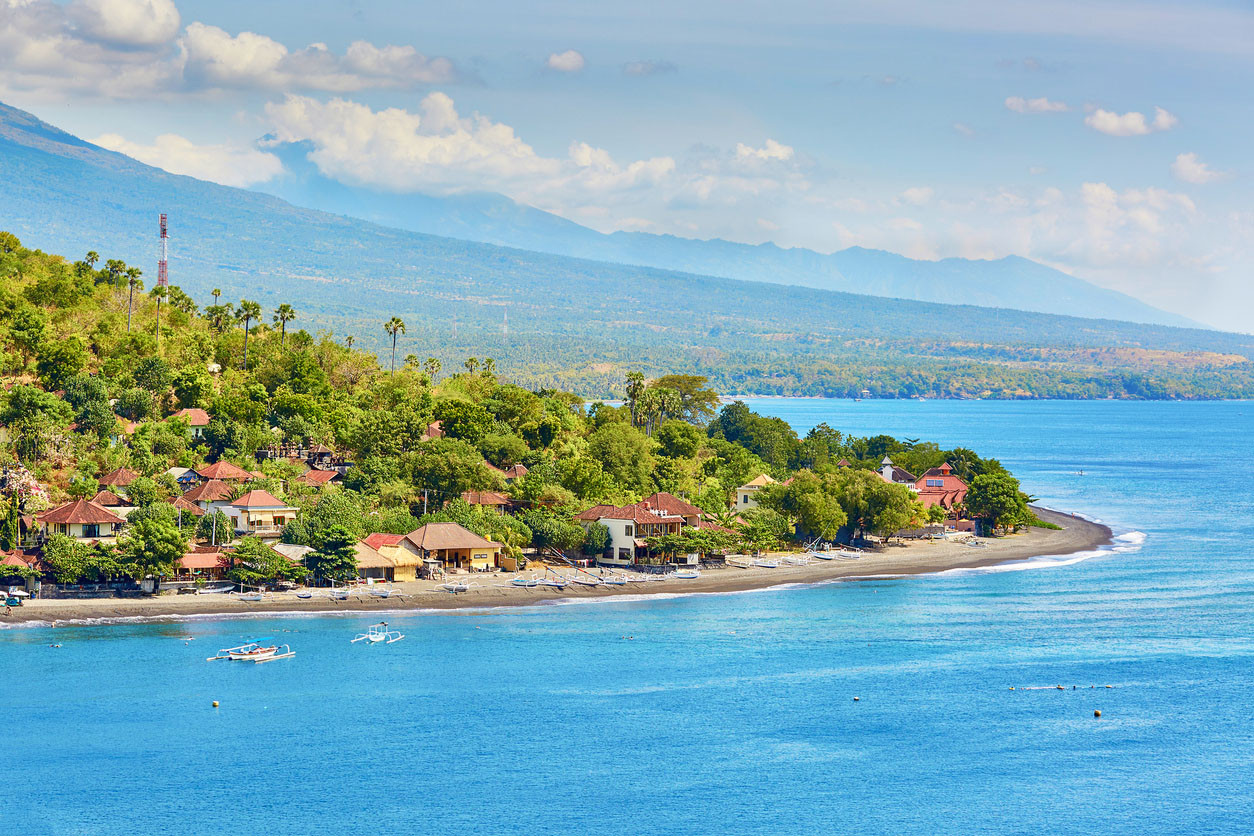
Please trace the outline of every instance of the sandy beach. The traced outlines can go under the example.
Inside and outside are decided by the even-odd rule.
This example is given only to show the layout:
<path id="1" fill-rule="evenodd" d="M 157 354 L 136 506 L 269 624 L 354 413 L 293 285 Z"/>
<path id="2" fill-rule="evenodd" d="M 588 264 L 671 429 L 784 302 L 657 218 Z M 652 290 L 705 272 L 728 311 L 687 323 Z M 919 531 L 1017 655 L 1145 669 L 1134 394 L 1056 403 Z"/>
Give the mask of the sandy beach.
<path id="1" fill-rule="evenodd" d="M 560 599 L 610 597 L 617 595 L 715 593 L 874 576 L 902 576 L 933 573 L 956 568 L 977 568 L 1042 556 L 1057 556 L 1092 550 L 1113 542 L 1110 528 L 1066 514 L 1037 508 L 1039 518 L 1063 526 L 1062 530 L 1036 529 L 1006 537 L 981 539 L 982 549 L 949 540 L 911 542 L 870 551 L 855 560 L 812 561 L 809 565 L 743 569 L 731 566 L 704 568 L 699 579 L 665 581 L 594 587 L 571 584 L 564 589 L 505 587 L 515 575 L 506 572 L 457 577 L 471 584 L 469 591 L 454 594 L 441 589 L 435 581 L 422 581 L 392 585 L 403 595 L 380 598 L 367 594 L 364 587 L 347 601 L 334 601 L 317 591 L 312 599 L 299 599 L 294 592 L 277 593 L 259 602 L 243 602 L 230 595 L 169 595 L 129 598 L 31 600 L 8 616 L 0 616 L 0 624 L 31 622 L 80 622 L 84 620 L 147 618 L 176 620 L 195 615 L 238 615 L 269 612 L 342 612 L 346 611 L 473 608 L 526 605 Z M 544 569 L 533 564 L 521 575 L 541 575 Z"/>

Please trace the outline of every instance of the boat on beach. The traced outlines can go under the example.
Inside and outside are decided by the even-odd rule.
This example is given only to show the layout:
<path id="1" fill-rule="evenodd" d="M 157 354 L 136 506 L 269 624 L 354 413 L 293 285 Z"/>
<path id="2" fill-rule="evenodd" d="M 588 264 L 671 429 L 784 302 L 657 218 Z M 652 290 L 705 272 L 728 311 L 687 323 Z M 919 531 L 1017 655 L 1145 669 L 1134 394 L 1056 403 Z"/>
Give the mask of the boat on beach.
<path id="1" fill-rule="evenodd" d="M 471 588 L 471 584 L 464 581 L 449 581 L 438 586 L 439 589 L 454 594 L 467 592 Z"/>
<path id="2" fill-rule="evenodd" d="M 235 591 L 235 584 L 231 582 L 218 582 L 203 587 L 196 590 L 196 594 L 200 595 L 211 594 L 223 594 Z"/>
<path id="3" fill-rule="evenodd" d="M 756 559 L 753 564 L 757 568 L 764 568 L 773 569 L 778 568 L 780 564 L 778 560 L 770 559 Z"/>
<path id="4" fill-rule="evenodd" d="M 674 579 L 686 580 L 699 579 L 701 575 L 700 571 L 695 569 L 683 569 L 673 572 L 670 577 Z"/>

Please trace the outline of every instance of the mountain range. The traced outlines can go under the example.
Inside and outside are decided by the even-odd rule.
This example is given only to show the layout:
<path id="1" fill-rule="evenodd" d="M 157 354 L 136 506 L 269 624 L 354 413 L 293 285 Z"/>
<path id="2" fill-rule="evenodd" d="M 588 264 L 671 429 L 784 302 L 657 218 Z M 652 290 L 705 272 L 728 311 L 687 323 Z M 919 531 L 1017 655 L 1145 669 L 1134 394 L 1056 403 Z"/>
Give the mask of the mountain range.
<path id="1" fill-rule="evenodd" d="M 853 247 L 829 254 L 802 248 L 782 248 L 772 243 L 752 245 L 718 239 L 700 240 L 641 232 L 602 233 L 499 194 L 478 193 L 443 196 L 388 192 L 361 186 L 350 186 L 324 176 L 308 158 L 311 147 L 305 142 L 270 147 L 283 161 L 284 175 L 255 188 L 298 205 L 362 219 L 388 226 L 422 233 L 607 262 L 654 267 L 704 275 L 940 303 L 965 302 L 982 306 L 1198 328 L 1198 323 L 1180 315 L 1161 310 L 1125 294 L 1107 289 L 1017 255 L 991 260 L 948 258 L 936 261 L 917 260 L 882 250 Z"/>
<path id="2" fill-rule="evenodd" d="M 300 313 L 292 327 L 356 338 L 360 346 L 384 349 L 383 321 L 399 315 L 409 326 L 397 352 L 459 364 L 468 356 L 493 357 L 502 373 L 524 385 L 574 388 L 595 396 L 618 391 L 625 371 L 703 373 L 724 393 L 964 397 L 1240 397 L 1254 391 L 1254 337 L 1206 330 L 901 299 L 735 279 L 574 257 L 427 234 L 294 205 L 274 196 L 171 174 L 65 133 L 26 112 L 0 105 L 0 226 L 31 246 L 77 258 L 89 250 L 142 267 L 150 284 L 157 260 L 157 214 L 169 213 L 171 233 L 171 280 L 204 304 L 215 287 L 228 299 L 252 298 L 270 309 L 286 301 Z M 444 210 L 442 224 L 482 226 L 481 217 L 501 199 L 462 197 L 463 215 Z M 566 221 L 514 207 L 539 225 L 562 226 Z M 1024 261 L 1023 270 L 1048 270 Z M 899 258 L 862 251 L 869 258 Z M 519 229 L 508 217 L 501 227 Z"/>

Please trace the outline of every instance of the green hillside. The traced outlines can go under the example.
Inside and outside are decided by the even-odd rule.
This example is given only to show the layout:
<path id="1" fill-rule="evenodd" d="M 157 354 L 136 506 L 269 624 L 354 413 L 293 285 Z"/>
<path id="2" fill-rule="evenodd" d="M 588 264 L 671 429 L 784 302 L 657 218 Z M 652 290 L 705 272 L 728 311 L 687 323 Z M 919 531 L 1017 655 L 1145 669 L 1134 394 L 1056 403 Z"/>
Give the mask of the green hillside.
<path id="1" fill-rule="evenodd" d="M 399 350 L 458 364 L 465 356 L 493 356 L 502 374 L 528 386 L 560 386 L 592 395 L 608 395 L 627 369 L 639 368 L 652 375 L 686 371 L 707 376 L 722 391 L 769 394 L 907 397 L 1249 397 L 1254 337 L 1210 331 L 1073 318 L 970 306 L 932 304 L 699 276 L 581 260 L 411 233 L 291 206 L 275 198 L 166 173 L 80 141 L 20 112 L 0 107 L 0 178 L 6 192 L 0 223 L 30 244 L 81 257 L 89 248 L 155 270 L 156 213 L 169 212 L 173 236 L 171 272 L 176 282 L 201 300 L 216 286 L 229 298 L 253 297 L 269 308 L 287 302 L 300 311 L 299 327 L 355 336 L 360 346 L 381 349 L 386 340 L 381 323 L 395 314 L 410 323 Z"/>

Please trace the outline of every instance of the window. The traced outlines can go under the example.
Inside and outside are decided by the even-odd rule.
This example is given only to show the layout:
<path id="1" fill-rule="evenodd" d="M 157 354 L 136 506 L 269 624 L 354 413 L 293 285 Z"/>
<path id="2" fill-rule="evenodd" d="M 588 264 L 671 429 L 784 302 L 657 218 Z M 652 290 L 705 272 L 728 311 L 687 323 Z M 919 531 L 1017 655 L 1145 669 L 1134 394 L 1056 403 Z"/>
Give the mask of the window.
<path id="1" fill-rule="evenodd" d="M 84 524 L 82 527 L 82 536 L 85 538 L 99 538 L 99 524 Z"/>
<path id="2" fill-rule="evenodd" d="M 749 501 L 749 496 L 746 492 L 742 497 L 742 504 L 747 504 Z"/>
<path id="3" fill-rule="evenodd" d="M 943 487 L 944 483 L 943 479 L 931 478 L 926 479 L 926 486 L 931 487 Z"/>
<path id="4" fill-rule="evenodd" d="M 281 527 L 285 525 L 287 519 L 283 516 L 275 516 L 273 519 L 273 525 L 277 527 Z"/>
<path id="5" fill-rule="evenodd" d="M 630 525 L 625 525 L 624 530 L 625 536 L 629 537 L 633 536 L 633 527 Z"/>

